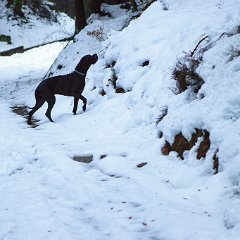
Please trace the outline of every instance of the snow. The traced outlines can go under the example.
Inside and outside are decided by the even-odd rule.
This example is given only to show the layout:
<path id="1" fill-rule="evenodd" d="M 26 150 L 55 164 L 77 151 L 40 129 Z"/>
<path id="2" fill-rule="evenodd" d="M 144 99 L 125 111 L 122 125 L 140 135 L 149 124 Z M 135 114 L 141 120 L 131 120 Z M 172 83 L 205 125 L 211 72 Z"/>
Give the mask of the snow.
<path id="1" fill-rule="evenodd" d="M 239 191 L 239 166 L 240 149 L 237 143 L 240 135 L 239 106 L 239 75 L 240 65 L 239 56 L 232 55 L 232 48 L 239 49 L 239 0 L 222 1 L 169 0 L 155 2 L 138 18 L 126 25 L 131 17 L 131 13 L 118 10 L 119 6 L 103 6 L 114 13 L 112 18 L 92 16 L 88 26 L 77 35 L 75 41 L 70 43 L 56 43 L 11 56 L 0 58 L 0 86 L 1 92 L 0 111 L 1 115 L 0 126 L 0 239 L 21 239 L 71 239 L 116 240 L 123 239 L 176 240 L 191 239 L 198 240 L 202 239 L 237 240 L 240 232 Z M 87 111 L 83 113 L 80 105 L 76 116 L 72 115 L 73 99 L 69 97 L 58 96 L 52 114 L 55 123 L 50 123 L 45 116 L 46 104 L 34 115 L 39 121 L 34 129 L 26 124 L 26 119 L 11 111 L 12 106 L 33 106 L 35 102 L 34 97 L 34 90 L 46 73 L 56 75 L 71 72 L 83 55 L 96 52 L 99 56 L 99 61 L 89 69 L 84 94 L 88 100 Z M 201 47 L 216 41 L 203 55 L 203 60 L 197 70 L 205 82 L 198 93 L 192 97 L 189 89 L 178 95 L 172 91 L 177 86 L 171 75 L 177 59 L 192 51 L 201 38 L 206 35 L 210 36 L 208 41 L 201 43 Z M 183 162 L 174 151 L 167 156 L 161 155 L 161 148 L 166 140 L 173 142 L 175 135 L 180 132 L 189 139 L 195 128 L 206 129 L 210 132 L 211 147 L 205 159 L 196 160 L 196 146 L 184 155 Z M 108 65 L 116 61 L 114 67 L 117 78 L 117 86 L 125 89 L 126 93 L 117 94 L 110 81 L 113 71 Z M 214 176 L 212 166 L 212 157 L 217 148 L 221 171 Z M 72 161 L 73 156 L 93 155 L 93 161 L 88 164 Z M 168 108 L 168 114 L 156 125 L 156 121 L 164 107 Z M 36 38 L 36 42 L 49 33 L 46 26 L 46 32 Z M 144 162 L 148 163 L 140 169 L 137 165 Z M 99 93 L 103 88 L 106 93 L 103 97 Z M 150 61 L 147 66 L 140 66 L 146 61 Z M 100 31 L 100 38 L 96 37 L 95 32 Z M 163 138 L 157 137 L 161 130 Z M 163 3 L 169 10 L 163 10 Z M 219 39 L 223 32 L 227 33 Z M 64 68 L 58 69 L 59 64 Z"/>

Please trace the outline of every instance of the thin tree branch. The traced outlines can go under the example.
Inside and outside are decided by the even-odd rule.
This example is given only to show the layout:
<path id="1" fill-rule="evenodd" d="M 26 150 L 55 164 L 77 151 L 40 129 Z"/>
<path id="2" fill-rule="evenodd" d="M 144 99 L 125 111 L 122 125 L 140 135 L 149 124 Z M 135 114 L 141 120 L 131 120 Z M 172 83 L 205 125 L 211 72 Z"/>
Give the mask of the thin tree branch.
<path id="1" fill-rule="evenodd" d="M 207 36 L 206 36 L 200 40 L 196 46 L 193 51 L 192 51 L 190 56 L 193 57 L 194 54 L 197 49 L 201 43 L 202 42 L 209 37 Z"/>

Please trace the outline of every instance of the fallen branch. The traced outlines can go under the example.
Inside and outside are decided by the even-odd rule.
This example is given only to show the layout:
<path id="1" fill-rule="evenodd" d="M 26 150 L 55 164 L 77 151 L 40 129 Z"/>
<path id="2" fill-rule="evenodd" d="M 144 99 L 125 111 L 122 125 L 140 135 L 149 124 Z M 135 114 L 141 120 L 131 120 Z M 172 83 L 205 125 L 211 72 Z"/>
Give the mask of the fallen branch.
<path id="1" fill-rule="evenodd" d="M 0 56 L 10 56 L 16 53 L 23 53 L 24 51 L 24 47 L 23 46 L 19 46 L 19 47 L 14 48 L 1 52 L 0 51 Z"/>

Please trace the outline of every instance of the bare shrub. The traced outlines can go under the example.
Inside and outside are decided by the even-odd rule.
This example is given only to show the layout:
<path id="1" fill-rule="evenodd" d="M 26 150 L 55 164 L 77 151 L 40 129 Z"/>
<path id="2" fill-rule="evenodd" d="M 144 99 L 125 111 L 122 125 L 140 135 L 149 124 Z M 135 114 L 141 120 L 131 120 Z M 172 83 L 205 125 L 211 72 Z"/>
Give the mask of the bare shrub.
<path id="1" fill-rule="evenodd" d="M 204 47 L 200 48 L 199 47 L 202 42 L 207 39 L 208 39 L 208 36 L 205 36 L 198 42 L 194 49 L 190 53 L 186 53 L 184 57 L 177 59 L 177 63 L 176 63 L 172 73 L 172 77 L 177 83 L 178 93 L 182 93 L 190 87 L 194 93 L 197 93 L 201 87 L 204 83 L 204 81 L 201 77 L 196 71 L 196 70 L 203 59 L 202 57 L 204 53 L 212 43 L 211 43 Z"/>
<path id="2" fill-rule="evenodd" d="M 176 63 L 172 73 L 172 78 L 177 81 L 177 87 L 180 93 L 191 87 L 193 92 L 196 94 L 204 83 L 204 81 L 201 77 L 196 71 L 196 70 L 200 64 L 203 60 L 203 54 L 210 49 L 223 37 L 229 37 L 234 35 L 238 33 L 239 29 L 239 27 L 237 27 L 237 31 L 233 33 L 229 33 L 223 32 L 216 40 L 209 42 L 208 40 L 209 38 L 208 36 L 204 36 L 197 44 L 193 50 L 188 53 L 187 52 L 183 58 L 177 59 L 177 63 Z M 233 47 L 233 45 L 229 51 L 230 58 L 229 61 L 231 61 L 240 56 L 240 49 L 237 47 Z M 203 46 L 201 46 L 202 42 L 207 40 L 208 42 Z"/>
<path id="3" fill-rule="evenodd" d="M 104 32 L 102 27 L 100 27 L 96 30 L 90 31 L 87 32 L 87 35 L 95 38 L 99 41 L 101 42 L 105 40 Z"/>
<path id="4" fill-rule="evenodd" d="M 196 71 L 196 70 L 200 63 L 201 62 L 197 60 L 188 56 L 185 56 L 184 58 L 178 59 L 172 74 L 172 78 L 177 81 L 177 85 L 178 93 L 181 93 L 188 89 L 188 87 L 191 87 L 193 92 L 196 94 L 204 83 L 204 81 L 201 77 Z"/>

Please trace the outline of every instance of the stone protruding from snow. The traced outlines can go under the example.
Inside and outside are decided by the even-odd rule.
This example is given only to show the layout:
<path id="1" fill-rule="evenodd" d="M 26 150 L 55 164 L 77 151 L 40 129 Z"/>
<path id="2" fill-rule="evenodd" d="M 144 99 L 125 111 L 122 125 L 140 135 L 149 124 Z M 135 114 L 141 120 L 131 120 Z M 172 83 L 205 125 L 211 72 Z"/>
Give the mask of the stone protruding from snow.
<path id="1" fill-rule="evenodd" d="M 80 155 L 72 157 L 73 160 L 78 162 L 85 163 L 89 163 L 93 161 L 93 155 L 87 154 L 89 155 L 85 154 L 87 155 Z"/>

